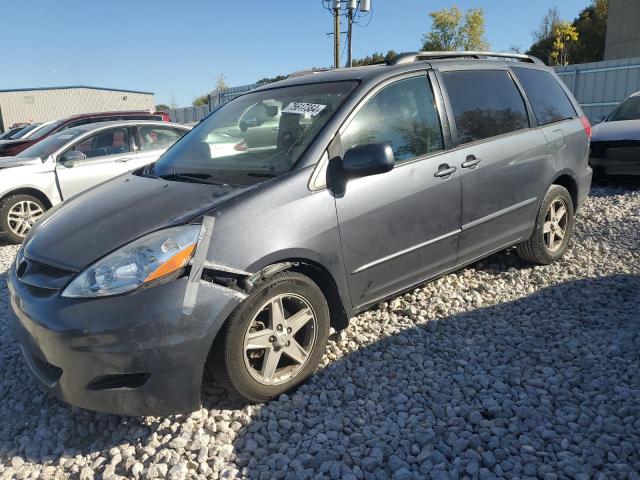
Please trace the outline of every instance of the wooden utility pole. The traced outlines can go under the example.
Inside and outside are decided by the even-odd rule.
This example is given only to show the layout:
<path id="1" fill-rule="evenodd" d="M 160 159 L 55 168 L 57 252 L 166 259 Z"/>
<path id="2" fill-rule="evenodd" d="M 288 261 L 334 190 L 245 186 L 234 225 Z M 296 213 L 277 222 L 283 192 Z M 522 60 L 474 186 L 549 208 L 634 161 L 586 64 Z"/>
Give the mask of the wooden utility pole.
<path id="1" fill-rule="evenodd" d="M 334 0 L 333 4 L 334 24 L 334 62 L 335 68 L 340 68 L 340 8 L 341 4 L 340 0 Z"/>
<path id="2" fill-rule="evenodd" d="M 352 67 L 352 32 L 353 22 L 354 10 L 350 4 L 347 11 L 348 19 L 348 39 L 347 56 L 348 54 L 347 61 L 347 67 Z"/>

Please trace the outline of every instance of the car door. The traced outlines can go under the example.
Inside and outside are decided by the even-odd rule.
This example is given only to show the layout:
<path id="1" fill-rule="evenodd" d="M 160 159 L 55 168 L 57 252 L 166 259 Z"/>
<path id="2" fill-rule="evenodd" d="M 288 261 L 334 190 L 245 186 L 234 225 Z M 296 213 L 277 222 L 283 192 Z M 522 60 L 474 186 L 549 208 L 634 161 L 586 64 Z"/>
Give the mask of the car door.
<path id="1" fill-rule="evenodd" d="M 377 143 L 389 143 L 395 153 L 395 168 L 384 174 L 347 180 L 342 191 L 334 191 L 344 262 L 349 277 L 348 282 L 353 305 L 357 307 L 368 305 L 384 297 L 418 283 L 453 266 L 457 257 L 460 217 L 460 182 L 459 171 L 449 165 L 453 158 L 446 150 L 448 131 L 441 126 L 442 105 L 438 91 L 434 94 L 433 83 L 427 74 L 422 72 L 387 81 L 369 93 L 341 130 L 340 136 L 343 152 L 358 144 Z"/>
<path id="2" fill-rule="evenodd" d="M 174 127 L 153 125 L 140 125 L 135 127 L 137 148 L 136 153 L 126 165 L 127 170 L 131 171 L 156 161 L 162 153 L 163 153 L 186 133 L 186 130 L 182 131 Z"/>
<path id="3" fill-rule="evenodd" d="M 126 165 L 134 154 L 131 147 L 131 133 L 130 128 L 121 126 L 101 130 L 81 140 L 67 150 L 75 150 L 83 153 L 85 158 L 69 164 L 61 160 L 65 152 L 60 153 L 56 167 L 56 174 L 63 199 L 66 199 L 96 185 L 127 171 Z"/>
<path id="4" fill-rule="evenodd" d="M 538 206 L 547 168 L 548 149 L 546 139 L 530 114 L 530 108 L 508 69 L 494 66 L 470 70 L 466 67 L 451 68 L 440 72 L 452 128 L 452 138 L 458 148 L 456 165 L 460 167 L 462 194 L 461 231 L 458 264 L 466 264 L 489 253 L 511 245 L 528 236 Z"/>

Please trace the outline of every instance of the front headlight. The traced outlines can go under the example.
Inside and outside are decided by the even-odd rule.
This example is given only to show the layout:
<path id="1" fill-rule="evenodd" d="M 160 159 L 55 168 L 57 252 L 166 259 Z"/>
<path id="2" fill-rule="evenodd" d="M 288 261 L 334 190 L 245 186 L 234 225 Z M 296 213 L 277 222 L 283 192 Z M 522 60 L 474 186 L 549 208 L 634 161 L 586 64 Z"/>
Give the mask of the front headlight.
<path id="1" fill-rule="evenodd" d="M 175 272 L 187 265 L 193 254 L 198 241 L 200 225 L 189 225 L 158 231 L 141 238 L 119 249 L 96 262 L 84 271 L 69 284 L 62 294 L 63 297 L 100 297 L 129 292 L 144 284 L 158 279 Z"/>

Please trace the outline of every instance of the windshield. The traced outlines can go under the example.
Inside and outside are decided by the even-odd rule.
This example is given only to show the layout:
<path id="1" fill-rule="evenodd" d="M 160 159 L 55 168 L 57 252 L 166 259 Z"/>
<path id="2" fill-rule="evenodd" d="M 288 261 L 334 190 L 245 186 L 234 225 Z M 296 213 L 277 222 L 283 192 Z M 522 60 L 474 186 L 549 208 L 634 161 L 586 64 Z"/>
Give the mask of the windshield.
<path id="1" fill-rule="evenodd" d="M 40 123 L 35 123 L 26 127 L 15 133 L 8 138 L 13 139 L 17 139 L 24 138 L 29 135 L 28 134 L 41 125 Z"/>
<path id="2" fill-rule="evenodd" d="M 80 128 L 72 128 L 52 135 L 17 154 L 16 157 L 27 158 L 34 158 L 38 157 L 44 160 L 48 156 L 75 138 L 85 133 L 88 130 Z"/>
<path id="3" fill-rule="evenodd" d="M 635 97 L 631 97 L 622 102 L 614 111 L 610 116 L 607 121 L 613 121 L 636 120 L 640 119 L 640 96 Z"/>
<path id="4" fill-rule="evenodd" d="M 357 83 L 349 81 L 303 85 L 252 92 L 239 97 L 220 108 L 204 120 L 166 152 L 146 173 L 180 181 L 195 181 L 199 179 L 205 183 L 218 183 L 238 185 L 249 185 L 289 172 L 311 142 L 355 87 Z"/>
<path id="5" fill-rule="evenodd" d="M 31 140 L 41 138 L 46 135 L 53 131 L 63 123 L 63 119 L 58 121 L 52 122 L 43 126 L 27 138 L 33 139 Z"/>

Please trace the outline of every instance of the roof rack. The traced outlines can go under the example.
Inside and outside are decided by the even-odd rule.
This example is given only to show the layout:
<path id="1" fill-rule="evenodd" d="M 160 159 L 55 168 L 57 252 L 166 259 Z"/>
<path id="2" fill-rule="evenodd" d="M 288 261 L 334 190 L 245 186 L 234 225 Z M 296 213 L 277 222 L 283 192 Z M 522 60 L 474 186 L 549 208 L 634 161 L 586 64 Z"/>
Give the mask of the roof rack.
<path id="1" fill-rule="evenodd" d="M 401 54 L 391 59 L 386 63 L 389 65 L 400 65 L 422 60 L 427 60 L 457 58 L 488 59 L 495 58 L 528 63 L 544 64 L 539 58 L 529 55 L 513 53 L 491 52 L 467 51 L 446 51 L 442 52 L 436 51 L 431 51 L 427 52 L 411 52 Z"/>

